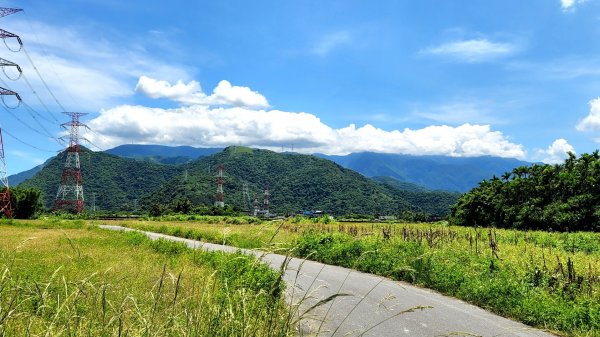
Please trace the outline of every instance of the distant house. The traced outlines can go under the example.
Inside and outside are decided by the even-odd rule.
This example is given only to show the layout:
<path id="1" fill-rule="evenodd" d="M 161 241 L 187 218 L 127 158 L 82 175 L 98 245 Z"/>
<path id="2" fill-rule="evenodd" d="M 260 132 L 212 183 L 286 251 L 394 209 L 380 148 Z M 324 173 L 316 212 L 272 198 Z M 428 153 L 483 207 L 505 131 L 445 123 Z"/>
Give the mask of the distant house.
<path id="1" fill-rule="evenodd" d="M 379 216 L 377 220 L 380 221 L 393 221 L 397 220 L 397 216 L 391 216 L 387 215 L 389 216 Z"/>
<path id="2" fill-rule="evenodd" d="M 323 211 L 319 210 L 303 210 L 298 213 L 298 215 L 302 215 L 308 217 L 320 217 L 326 214 Z"/>

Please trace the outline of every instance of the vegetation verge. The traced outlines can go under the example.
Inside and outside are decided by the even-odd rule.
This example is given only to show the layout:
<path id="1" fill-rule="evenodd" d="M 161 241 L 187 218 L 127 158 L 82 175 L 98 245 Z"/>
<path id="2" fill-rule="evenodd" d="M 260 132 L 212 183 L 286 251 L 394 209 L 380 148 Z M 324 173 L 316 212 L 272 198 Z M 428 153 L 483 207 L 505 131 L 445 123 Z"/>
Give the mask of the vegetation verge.
<path id="1" fill-rule="evenodd" d="M 212 336 L 285 336 L 293 334 L 291 314 L 281 296 L 284 286 L 278 273 L 249 256 L 192 250 L 183 245 L 163 240 L 151 241 L 142 234 L 133 232 L 121 233 L 100 230 L 81 221 L 33 221 L 27 222 L 7 221 L 0 224 L 0 336 Z"/>
<path id="2" fill-rule="evenodd" d="M 600 235 L 593 233 L 555 233 L 484 229 L 448 226 L 444 223 L 432 224 L 354 224 L 332 223 L 328 224 L 292 220 L 294 221 L 257 225 L 236 225 L 226 224 L 129 222 L 127 226 L 171 235 L 233 245 L 248 248 L 263 248 L 289 251 L 296 256 L 355 269 L 413 283 L 468 301 L 507 317 L 566 336 L 600 336 L 600 285 L 599 267 Z"/>

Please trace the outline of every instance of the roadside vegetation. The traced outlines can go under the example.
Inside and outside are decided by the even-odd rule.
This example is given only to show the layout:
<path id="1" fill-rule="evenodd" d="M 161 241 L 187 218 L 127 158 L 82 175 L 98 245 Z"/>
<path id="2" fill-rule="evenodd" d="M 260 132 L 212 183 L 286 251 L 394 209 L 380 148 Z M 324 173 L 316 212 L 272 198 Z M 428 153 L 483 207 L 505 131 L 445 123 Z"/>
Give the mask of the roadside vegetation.
<path id="1" fill-rule="evenodd" d="M 183 245 L 162 240 L 150 241 L 145 235 L 134 232 L 114 232 L 102 230 L 82 220 L 53 220 L 19 221 L 11 220 L 0 222 L 0 336 L 284 336 L 293 335 L 293 316 L 282 298 L 284 287 L 279 274 L 252 257 L 236 254 L 211 253 L 190 249 Z"/>
<path id="2" fill-rule="evenodd" d="M 293 218 L 287 221 L 255 223 L 249 223 L 241 219 L 221 217 L 208 221 L 169 222 L 135 221 L 111 223 L 182 237 L 249 248 L 257 248 L 278 252 L 288 252 L 293 255 L 376 274 L 430 288 L 460 298 L 508 317 L 567 336 L 600 336 L 600 234 L 591 232 L 567 233 L 460 227 L 441 222 L 432 224 L 390 223 L 337 223 L 327 218 L 315 219 Z"/>

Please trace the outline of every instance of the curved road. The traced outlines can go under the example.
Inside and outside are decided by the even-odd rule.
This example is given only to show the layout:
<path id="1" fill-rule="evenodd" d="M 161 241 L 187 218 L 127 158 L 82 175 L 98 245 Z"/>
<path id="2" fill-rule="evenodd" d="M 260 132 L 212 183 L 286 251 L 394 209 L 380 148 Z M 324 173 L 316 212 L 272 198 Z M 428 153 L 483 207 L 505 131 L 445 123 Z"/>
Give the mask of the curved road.
<path id="1" fill-rule="evenodd" d="M 287 299 L 301 315 L 300 329 L 302 335 L 321 336 L 497 336 L 553 336 L 553 335 L 496 315 L 457 299 L 445 296 L 433 291 L 416 287 L 406 283 L 394 281 L 385 278 L 348 269 L 300 259 L 294 258 L 287 263 L 284 279 L 288 286 Z M 154 240 L 161 238 L 184 243 L 190 247 L 214 251 L 237 252 L 239 248 L 208 243 L 149 232 L 141 232 Z M 240 250 L 244 253 L 258 256 L 273 268 L 280 269 L 285 260 L 285 256 L 250 250 Z M 305 312 L 319 302 L 335 294 L 339 295 L 331 301 L 317 307 L 305 315 Z M 134 230 L 125 227 L 101 225 L 101 228 L 112 230 Z"/>

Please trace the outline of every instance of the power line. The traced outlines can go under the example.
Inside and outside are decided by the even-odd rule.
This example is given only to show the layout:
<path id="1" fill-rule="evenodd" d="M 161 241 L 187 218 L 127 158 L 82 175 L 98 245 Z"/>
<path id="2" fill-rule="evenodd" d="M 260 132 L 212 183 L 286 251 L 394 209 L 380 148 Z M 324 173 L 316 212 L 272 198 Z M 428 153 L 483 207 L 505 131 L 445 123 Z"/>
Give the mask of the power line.
<path id="1" fill-rule="evenodd" d="M 40 151 L 47 152 L 56 153 L 61 151 L 59 150 L 51 150 L 40 148 L 29 143 L 24 141 L 18 137 L 14 136 L 14 135 L 3 128 L 2 131 L 9 136 L 19 142 L 27 146 L 35 149 Z"/>
<path id="2" fill-rule="evenodd" d="M 22 100 L 22 104 L 27 110 L 36 115 L 47 122 L 53 125 L 60 125 L 60 123 L 58 120 L 54 121 L 51 120 L 47 118 L 32 107 L 23 101 Z"/>
<path id="3" fill-rule="evenodd" d="M 46 82 L 41 75 L 36 65 L 35 65 L 26 48 L 21 44 L 22 48 L 23 51 L 26 56 L 37 74 L 41 81 L 52 97 L 57 104 L 61 109 L 63 111 L 67 111 L 64 107 L 58 100 L 47 84 Z"/>
<path id="4" fill-rule="evenodd" d="M 14 94 L 17 98 L 19 101 L 19 105 L 24 105 L 28 111 L 30 115 L 42 129 L 43 130 L 47 133 L 47 135 L 53 138 L 52 134 L 47 130 L 35 116 L 34 114 L 35 114 L 45 119 L 45 118 L 36 111 L 24 103 L 23 101 L 18 94 L 13 92 L 13 91 L 6 89 L 4 90 L 8 90 L 8 93 L 4 93 L 6 94 L 10 94 L 10 92 L 14 93 Z M 9 111 L 7 106 L 8 105 L 4 104 L 4 109 L 16 119 L 18 120 L 29 128 L 33 130 L 33 128 L 28 124 L 23 121 L 15 115 L 10 111 Z M 5 81 L 1 78 L 0 77 L 0 82 L 8 87 L 8 86 Z M 46 120 L 52 123 L 54 123 L 48 120 Z"/>
<path id="5" fill-rule="evenodd" d="M 42 51 L 42 55 L 48 64 L 50 69 L 59 81 L 61 85 L 64 89 L 67 89 L 63 79 L 56 71 L 52 64 L 46 57 L 49 53 L 43 48 L 43 44 L 41 44 L 38 35 L 33 26 L 27 12 L 23 11 L 27 22 L 35 40 L 40 47 Z M 81 106 L 80 102 L 71 94 L 69 90 L 64 90 L 74 104 L 77 106 Z"/>
<path id="6" fill-rule="evenodd" d="M 34 132 L 44 137 L 49 137 L 54 140 L 57 141 L 58 144 L 62 146 L 62 144 L 57 137 L 53 137 L 45 128 L 46 134 L 43 133 L 37 129 L 32 127 L 30 124 L 25 122 L 4 105 L 2 105 L 3 109 L 7 112 L 15 119 L 28 128 Z"/>
<path id="7" fill-rule="evenodd" d="M 44 108 L 52 117 L 57 123 L 61 123 L 60 122 L 51 111 L 43 101 L 29 81 L 27 77 L 24 73 L 22 76 L 22 77 L 32 92 L 36 97 L 40 103 Z"/>

